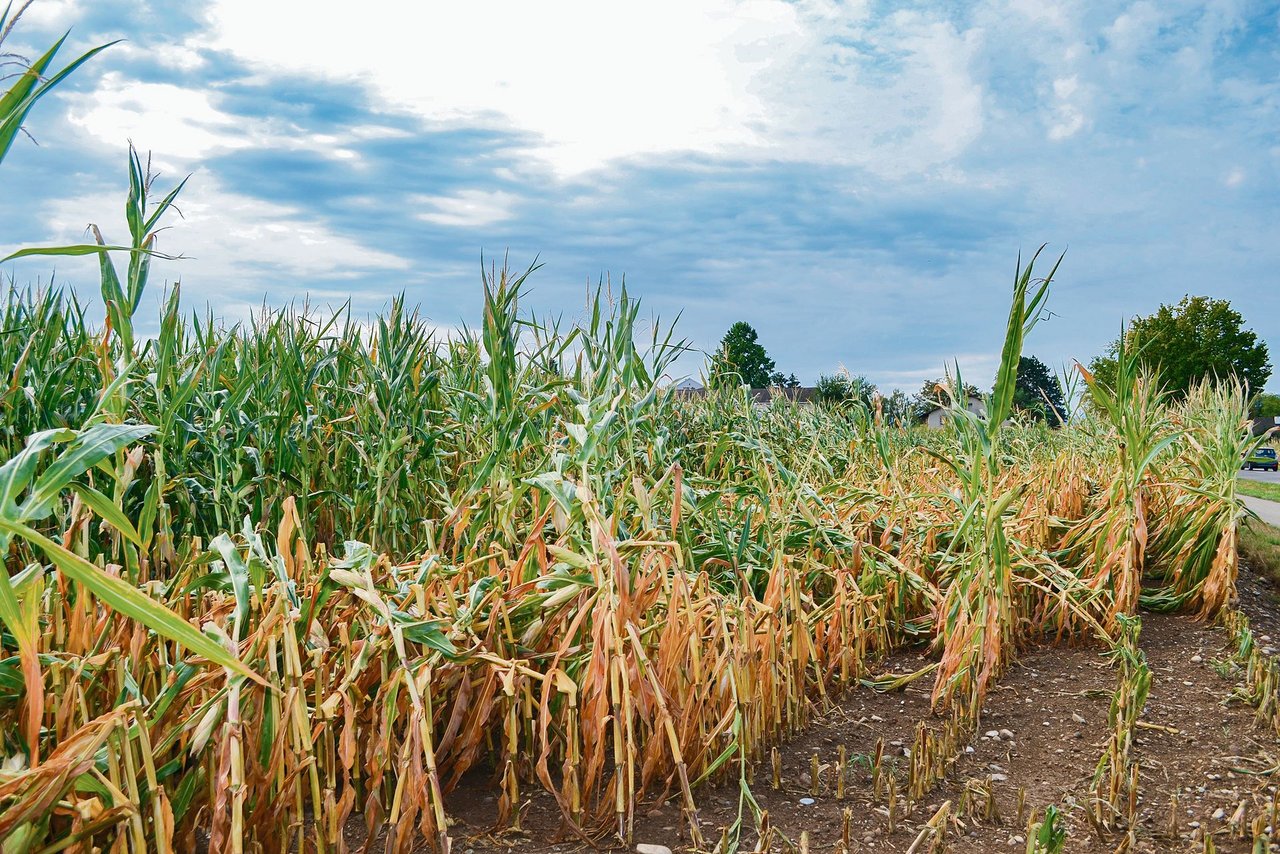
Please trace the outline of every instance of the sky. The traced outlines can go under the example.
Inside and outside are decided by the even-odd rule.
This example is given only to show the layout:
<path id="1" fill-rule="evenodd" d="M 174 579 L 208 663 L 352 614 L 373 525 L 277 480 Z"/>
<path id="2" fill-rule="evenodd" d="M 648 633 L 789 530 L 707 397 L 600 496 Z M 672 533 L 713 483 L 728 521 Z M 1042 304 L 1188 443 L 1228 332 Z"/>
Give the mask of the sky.
<path id="1" fill-rule="evenodd" d="M 1045 320 L 1026 346 L 1054 369 L 1098 355 L 1129 318 L 1195 293 L 1230 299 L 1280 361 L 1280 4 L 1251 2 L 995 0 L 909 3 L 731 0 L 410 3 L 406 2 L 37 0 L 5 47 L 33 54 L 70 29 L 62 57 L 120 38 L 36 108 L 0 172 L 0 256 L 21 246 L 84 241 L 88 223 L 123 241 L 128 142 L 151 154 L 161 190 L 191 175 L 158 248 L 185 259 L 156 263 L 142 313 L 155 316 L 165 283 L 180 282 L 185 305 L 239 322 L 264 305 L 343 305 L 366 317 L 403 292 L 443 332 L 480 321 L 482 263 L 538 264 L 524 306 L 540 316 L 582 317 L 587 291 L 602 279 L 628 288 L 658 323 L 672 322 L 696 350 L 711 351 L 733 321 L 750 322 L 780 370 L 810 383 L 841 368 L 910 392 L 956 363 L 967 380 L 988 387 L 996 366 L 1016 264 L 1045 243 L 1044 271 L 1065 251 Z M 59 283 L 90 299 L 99 291 L 94 263 L 45 257 L 6 264 L 2 274 L 19 285 Z M 698 377 L 704 360 L 687 356 L 676 374 Z"/>

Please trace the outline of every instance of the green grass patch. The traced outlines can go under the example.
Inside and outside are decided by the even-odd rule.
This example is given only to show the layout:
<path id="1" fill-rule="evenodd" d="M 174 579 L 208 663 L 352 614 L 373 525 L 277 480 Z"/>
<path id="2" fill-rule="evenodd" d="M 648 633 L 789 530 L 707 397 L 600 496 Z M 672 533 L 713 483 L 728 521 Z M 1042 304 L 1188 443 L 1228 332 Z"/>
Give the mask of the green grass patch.
<path id="1" fill-rule="evenodd" d="M 1238 549 L 1241 557 L 1250 567 L 1274 580 L 1280 580 L 1280 529 L 1254 519 L 1249 519 L 1242 524 L 1239 531 Z M 1260 487 L 1265 484 L 1252 484 Z M 1269 483 L 1264 486 L 1274 486 Z"/>
<path id="2" fill-rule="evenodd" d="M 1280 482 L 1265 482 L 1239 478 L 1237 484 L 1237 492 L 1254 497 L 1276 501 L 1280 501 Z"/>

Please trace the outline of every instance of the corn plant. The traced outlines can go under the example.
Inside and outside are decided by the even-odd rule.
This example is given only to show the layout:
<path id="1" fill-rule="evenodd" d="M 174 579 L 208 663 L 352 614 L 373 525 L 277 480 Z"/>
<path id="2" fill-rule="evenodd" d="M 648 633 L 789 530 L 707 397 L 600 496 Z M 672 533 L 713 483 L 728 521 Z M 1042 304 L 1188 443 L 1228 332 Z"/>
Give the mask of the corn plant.
<path id="1" fill-rule="evenodd" d="M 1229 635 L 1231 651 L 1231 663 L 1243 671 L 1243 685 L 1234 692 L 1255 708 L 1258 723 L 1280 733 L 1280 700 L 1277 695 L 1280 690 L 1280 659 L 1262 652 L 1250 626 L 1247 615 L 1238 610 L 1229 609 L 1222 615 L 1222 621 Z"/>
<path id="2" fill-rule="evenodd" d="M 1139 602 L 1148 544 L 1151 538 L 1151 485 L 1153 464 L 1178 440 L 1179 432 L 1171 426 L 1157 374 L 1144 373 L 1140 365 L 1140 349 L 1121 335 L 1115 380 L 1110 385 L 1095 378 L 1089 371 L 1077 365 L 1089 388 L 1091 405 L 1098 418 L 1110 429 L 1116 452 L 1116 464 L 1110 478 L 1106 504 L 1094 510 L 1093 517 L 1073 531 L 1067 544 L 1074 562 L 1092 562 L 1091 587 L 1112 592 L 1102 617 L 1109 632 L 1118 630 L 1120 616 L 1133 614 Z"/>
<path id="3" fill-rule="evenodd" d="M 1108 713 L 1110 731 L 1107 744 L 1093 774 L 1093 800 L 1089 815 L 1096 826 L 1103 829 L 1112 829 L 1119 818 L 1124 817 L 1131 829 L 1136 819 L 1138 768 L 1130 753 L 1139 719 L 1145 707 L 1152 679 L 1145 655 L 1138 646 L 1141 623 L 1139 618 L 1121 615 L 1119 619 L 1120 634 L 1110 653 L 1119 668 L 1118 682 Z"/>
<path id="4" fill-rule="evenodd" d="M 1056 806 L 1051 805 L 1046 807 L 1042 821 L 1033 824 L 1029 829 L 1026 850 L 1027 854 L 1060 854 L 1066 850 L 1066 830 L 1058 823 L 1060 814 Z"/>
<path id="5" fill-rule="evenodd" d="M 234 655 L 138 589 L 105 572 L 70 549 L 40 533 L 32 524 L 50 516 L 63 494 L 73 489 L 79 500 L 123 535 L 137 539 L 133 526 L 103 494 L 89 485 L 72 482 L 126 445 L 151 433 L 151 427 L 99 424 L 81 431 L 61 430 L 32 434 L 23 450 L 0 467 L 0 553 L 7 553 L 14 537 L 27 541 L 52 561 L 57 570 L 118 613 L 132 618 L 241 676 L 254 676 Z M 44 714 L 43 676 L 39 660 L 38 629 L 39 599 L 43 592 L 43 568 L 32 564 L 14 578 L 0 573 L 0 618 L 15 639 L 21 660 L 26 700 L 23 733 L 31 766 L 39 765 L 40 731 Z M 60 445 L 62 450 L 42 467 L 42 459 Z"/>
<path id="6" fill-rule="evenodd" d="M 1211 618 L 1233 600 L 1238 569 L 1238 526 L 1243 510 L 1235 492 L 1240 461 L 1266 440 L 1265 436 L 1253 438 L 1247 412 L 1247 394 L 1238 382 L 1228 381 L 1217 383 L 1203 382 L 1194 387 L 1172 415 L 1182 424 L 1182 461 L 1187 481 L 1173 500 L 1183 512 L 1171 515 L 1176 522 L 1163 528 L 1154 546 L 1161 551 L 1167 586 L 1143 600 L 1148 607 L 1165 609 L 1192 608 L 1201 618 Z"/>
<path id="7" fill-rule="evenodd" d="M 1034 266 L 1039 250 L 1024 267 L 1019 260 L 1001 360 L 992 394 L 985 399 L 985 413 L 971 413 L 958 368 L 950 391 L 948 412 L 958 445 L 954 456 L 936 455 L 955 473 L 960 489 L 947 497 L 955 502 L 956 522 L 943 560 L 950 578 L 945 597 L 940 606 L 942 661 L 936 679 L 934 702 L 963 702 L 974 717 L 990 681 L 998 676 L 1010 652 L 1018 622 L 1013 577 L 1018 548 L 1007 537 L 1006 516 L 1016 512 L 1026 484 L 1010 483 L 1004 466 L 1002 431 L 1012 412 L 1016 374 L 1025 338 L 1038 322 L 1053 277 L 1062 261 L 1060 257 L 1048 275 L 1033 285 Z"/>

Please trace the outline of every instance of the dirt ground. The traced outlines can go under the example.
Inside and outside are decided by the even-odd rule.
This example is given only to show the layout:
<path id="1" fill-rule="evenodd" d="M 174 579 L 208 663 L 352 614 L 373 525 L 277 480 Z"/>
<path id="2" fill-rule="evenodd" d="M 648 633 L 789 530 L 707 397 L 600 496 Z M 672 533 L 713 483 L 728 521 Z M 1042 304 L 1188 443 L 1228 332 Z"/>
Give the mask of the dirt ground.
<path id="1" fill-rule="evenodd" d="M 782 787 L 773 790 L 768 756 L 754 768 L 752 791 L 774 827 L 773 851 L 786 851 L 784 839 L 796 845 L 805 831 L 811 852 L 838 852 L 847 827 L 851 851 L 900 852 L 908 850 L 923 825 L 946 800 L 953 805 L 945 843 L 950 852 L 1024 851 L 1027 819 L 1041 816 L 1046 805 L 1058 806 L 1069 852 L 1114 852 L 1123 845 L 1123 831 L 1100 836 L 1086 816 L 1092 777 L 1107 740 L 1109 707 L 1117 673 L 1097 645 L 1025 650 L 990 693 L 977 734 L 960 755 L 948 777 L 908 814 L 899 799 L 891 828 L 886 796 L 874 797 L 869 757 L 882 738 L 888 767 L 904 767 L 918 721 L 940 726 L 929 705 L 930 677 L 924 677 L 898 693 L 879 694 L 869 689 L 855 689 L 817 717 L 801 735 L 781 747 Z M 1229 822 L 1244 803 L 1245 824 L 1269 808 L 1280 776 L 1280 743 L 1269 730 L 1256 727 L 1252 708 L 1232 696 L 1239 675 L 1224 663 L 1227 638 L 1222 630 L 1182 616 L 1144 614 L 1140 640 L 1154 679 L 1132 752 L 1140 769 L 1135 851 L 1201 851 L 1200 834 L 1212 833 L 1217 852 L 1252 852 L 1251 840 L 1234 837 Z M 563 834 L 554 800 L 535 793 L 523 811 L 522 831 L 493 829 L 497 797 L 486 775 L 476 774 L 448 797 L 455 853 L 588 851 L 586 843 Z M 1273 583 L 1244 569 L 1240 582 L 1240 602 L 1262 647 L 1280 647 L 1280 594 Z M 634 841 L 690 851 L 677 800 L 673 799 L 637 813 Z M 702 833 L 710 846 L 739 814 L 736 782 L 696 792 Z M 844 799 L 836 798 L 834 767 L 841 744 L 850 758 Z M 884 664 L 896 673 L 916 670 L 924 658 L 905 653 Z M 745 816 L 741 849 L 750 851 L 758 844 L 754 820 Z M 956 807 L 966 801 L 978 808 L 993 805 L 996 815 L 956 814 Z M 364 828 L 353 822 L 349 841 L 354 851 L 364 842 Z M 604 851 L 635 850 L 607 838 L 597 844 Z M 821 773 L 815 790 L 810 771 L 816 754 Z M 1025 808 L 1018 817 L 1019 791 Z"/>

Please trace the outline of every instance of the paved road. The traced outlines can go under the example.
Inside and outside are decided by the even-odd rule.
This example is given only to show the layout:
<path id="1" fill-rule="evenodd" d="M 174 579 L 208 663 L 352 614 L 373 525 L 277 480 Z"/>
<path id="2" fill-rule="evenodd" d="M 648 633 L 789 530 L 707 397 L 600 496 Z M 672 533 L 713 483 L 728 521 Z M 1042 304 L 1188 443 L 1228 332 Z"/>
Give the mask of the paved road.
<path id="1" fill-rule="evenodd" d="M 1257 470 L 1241 470 L 1238 475 L 1242 478 L 1265 482 L 1280 483 L 1280 472 L 1276 472 Z"/>
<path id="2" fill-rule="evenodd" d="M 1280 502 L 1276 502 L 1245 495 L 1240 496 L 1246 507 L 1253 511 L 1264 522 L 1280 529 Z"/>
<path id="3" fill-rule="evenodd" d="M 1256 513 L 1262 521 L 1273 526 L 1280 528 L 1280 502 L 1271 501 L 1250 496 L 1241 496 L 1245 505 Z M 1241 470 L 1239 476 L 1246 479 L 1280 484 L 1280 473 L 1256 470 L 1255 471 Z"/>

